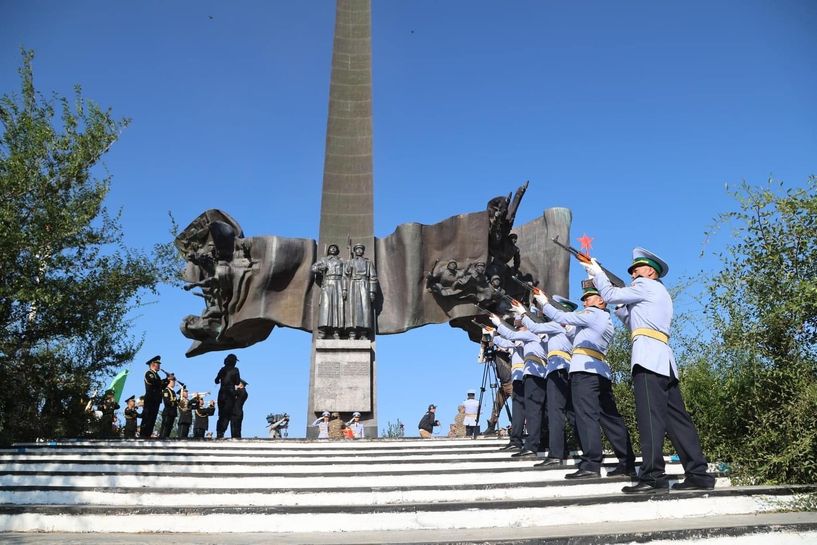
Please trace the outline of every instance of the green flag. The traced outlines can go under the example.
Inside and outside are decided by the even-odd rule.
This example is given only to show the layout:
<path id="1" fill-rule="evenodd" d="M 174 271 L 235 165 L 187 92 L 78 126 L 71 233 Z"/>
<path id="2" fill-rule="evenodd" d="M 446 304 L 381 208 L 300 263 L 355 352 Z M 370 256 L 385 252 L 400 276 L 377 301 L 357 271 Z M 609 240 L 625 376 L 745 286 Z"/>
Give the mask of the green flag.
<path id="1" fill-rule="evenodd" d="M 128 375 L 128 370 L 126 369 L 116 375 L 111 381 L 109 385 L 105 390 L 113 390 L 115 399 L 117 403 L 119 403 L 124 387 L 124 385 Z"/>

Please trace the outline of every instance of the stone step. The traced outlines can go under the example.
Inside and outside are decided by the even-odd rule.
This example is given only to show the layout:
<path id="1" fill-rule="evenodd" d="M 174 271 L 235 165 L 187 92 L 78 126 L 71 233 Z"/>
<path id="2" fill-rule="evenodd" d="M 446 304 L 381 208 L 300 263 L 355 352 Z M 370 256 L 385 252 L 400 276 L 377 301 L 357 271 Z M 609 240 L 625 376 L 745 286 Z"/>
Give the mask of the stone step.
<path id="1" fill-rule="evenodd" d="M 404 503 L 525 500 L 567 497 L 584 497 L 619 494 L 622 487 L 631 482 L 626 476 L 572 481 L 567 480 L 485 485 L 445 485 L 330 488 L 236 488 L 229 490 L 224 488 L 198 489 L 191 495 L 189 490 L 180 488 L 119 487 L 115 488 L 40 486 L 0 486 L 0 504 L 29 505 L 33 504 L 96 505 L 206 506 L 217 505 L 266 506 L 309 505 L 313 506 L 336 505 L 384 505 Z M 719 479 L 715 486 L 719 489 L 730 486 L 728 479 Z"/>
<path id="2" fill-rule="evenodd" d="M 719 517 L 760 516 L 785 506 L 796 494 L 811 491 L 817 487 L 734 487 L 727 476 L 710 468 L 718 478 L 714 491 L 678 492 L 654 496 L 627 496 L 619 490 L 631 479 L 605 476 L 618 462 L 608 454 L 600 478 L 572 481 L 564 476 L 574 471 L 578 458 L 572 456 L 564 466 L 535 468 L 538 458 L 517 459 L 498 449 L 507 441 L 494 439 L 319 441 L 288 440 L 188 441 L 75 441 L 27 444 L 0 451 L 0 533 L 0 542 L 11 532 L 115 532 L 120 534 L 162 531 L 181 535 L 188 532 L 253 534 L 264 531 L 268 542 L 285 543 L 281 539 L 310 535 L 304 542 L 319 543 L 321 538 L 363 543 L 354 536 L 379 535 L 377 542 L 400 541 L 416 532 L 438 532 L 419 542 L 439 542 L 471 532 L 487 535 L 504 531 L 512 544 L 522 530 L 536 529 L 539 535 L 551 535 L 551 529 L 570 523 L 579 528 L 629 523 L 652 533 L 657 521 L 690 520 L 702 527 Z M 682 465 L 665 456 L 671 483 L 684 478 Z"/>
<path id="3" fill-rule="evenodd" d="M 511 528 L 554 525 L 572 521 L 591 523 L 642 521 L 648 524 L 655 519 L 687 517 L 706 517 L 767 512 L 779 509 L 797 493 L 815 490 L 815 486 L 800 487 L 730 487 L 704 492 L 678 492 L 657 496 L 600 495 L 514 500 L 402 503 L 379 505 L 339 505 L 233 506 L 215 505 L 199 506 L 20 505 L 0 505 L 0 529 L 7 531 L 32 531 L 65 532 L 86 531 L 90 528 L 100 532 L 206 532 L 302 532 L 306 529 L 337 529 L 340 520 L 344 531 L 383 531 L 416 530 L 427 528 L 456 529 L 499 527 Z"/>
<path id="4" fill-rule="evenodd" d="M 270 450 L 297 450 L 309 452 L 316 450 L 340 451 L 344 450 L 365 451 L 420 449 L 433 450 L 460 449 L 465 448 L 486 449 L 497 448 L 508 443 L 508 439 L 480 438 L 475 439 L 461 438 L 435 438 L 433 439 L 375 439 L 331 441 L 327 440 L 281 439 L 274 440 L 264 439 L 180 440 L 143 440 L 139 439 L 129 440 L 120 439 L 112 440 L 70 440 L 28 443 L 17 443 L 10 449 L 2 449 L 0 452 L 18 452 L 22 450 L 67 450 L 79 448 L 87 449 L 124 448 L 152 448 L 164 450 L 171 450 L 177 448 L 225 449 L 247 451 Z"/>
<path id="5" fill-rule="evenodd" d="M 389 532 L 316 532 L 279 534 L 259 533 L 182 533 L 166 534 L 152 533 L 149 537 L 143 534 L 103 533 L 3 533 L 4 542 L 16 545 L 141 545 L 148 542 L 154 545 L 201 545 L 205 543 L 224 545 L 336 545 L 346 543 L 362 545 L 418 545 L 423 544 L 446 545 L 462 545 L 468 543 L 507 545 L 598 545 L 618 543 L 649 543 L 653 545 L 669 545 L 683 541 L 685 545 L 780 545 L 801 545 L 817 543 L 817 513 L 762 513 L 749 515 L 729 515 L 699 518 L 651 520 L 649 531 L 645 531 L 641 521 L 629 521 L 588 524 L 571 523 L 540 527 L 460 529 L 456 531 L 426 529 Z"/>
<path id="6" fill-rule="evenodd" d="M 574 465 L 565 466 L 533 467 L 536 462 L 530 461 L 483 469 L 445 470 L 418 472 L 416 467 L 409 471 L 388 470 L 381 472 L 362 472 L 355 470 L 347 472 L 331 472 L 312 471 L 301 473 L 283 472 L 248 473 L 232 472 L 229 479 L 224 478 L 225 472 L 190 471 L 184 472 L 151 471 L 150 466 L 137 466 L 128 472 L 63 471 L 59 470 L 46 471 L 30 470 L 0 472 L 0 486 L 51 485 L 56 481 L 65 486 L 101 487 L 106 486 L 177 487 L 216 488 L 251 487 L 298 489 L 317 487 L 327 490 L 336 488 L 363 487 L 434 487 L 458 485 L 479 486 L 491 486 L 495 484 L 514 485 L 533 482 L 551 482 L 557 484 L 573 483 L 563 477 L 576 470 Z M 678 464 L 668 464 L 667 474 L 680 479 L 684 469 Z M 615 467 L 615 463 L 602 466 L 602 476 Z"/>

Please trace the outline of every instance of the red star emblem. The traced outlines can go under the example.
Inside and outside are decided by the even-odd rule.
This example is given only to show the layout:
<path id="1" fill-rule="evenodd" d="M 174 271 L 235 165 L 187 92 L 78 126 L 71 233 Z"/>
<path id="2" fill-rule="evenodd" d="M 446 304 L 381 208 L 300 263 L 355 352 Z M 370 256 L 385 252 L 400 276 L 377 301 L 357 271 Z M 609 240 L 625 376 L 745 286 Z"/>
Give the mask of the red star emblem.
<path id="1" fill-rule="evenodd" d="M 592 245 L 593 238 L 585 234 L 584 234 L 576 240 L 580 241 L 582 251 L 589 256 Z"/>

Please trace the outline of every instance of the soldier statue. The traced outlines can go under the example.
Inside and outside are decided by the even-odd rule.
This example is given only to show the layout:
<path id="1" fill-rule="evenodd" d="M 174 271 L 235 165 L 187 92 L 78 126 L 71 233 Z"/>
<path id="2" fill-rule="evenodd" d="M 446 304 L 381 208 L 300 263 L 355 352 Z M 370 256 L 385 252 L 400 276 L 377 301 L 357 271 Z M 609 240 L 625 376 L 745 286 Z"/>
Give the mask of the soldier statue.
<path id="1" fill-rule="evenodd" d="M 437 271 L 433 270 L 426 275 L 427 283 L 427 290 L 435 294 L 445 297 L 456 295 L 461 293 L 463 285 L 468 280 L 464 278 L 464 273 L 459 270 L 457 261 L 451 258 L 444 269 Z M 432 269 L 436 269 L 436 265 Z"/>
<path id="2" fill-rule="evenodd" d="M 347 298 L 347 280 L 344 273 L 344 262 L 339 256 L 339 249 L 337 245 L 333 244 L 328 247 L 326 256 L 316 261 L 311 268 L 321 288 L 319 304 L 318 329 L 318 338 L 325 338 L 330 335 L 336 338 L 340 338 L 340 331 L 345 327 L 344 302 Z"/>
<path id="3" fill-rule="evenodd" d="M 350 339 L 358 338 L 369 339 L 373 330 L 373 307 L 378 287 L 376 271 L 374 265 L 368 258 L 364 257 L 365 248 L 363 244 L 358 243 L 353 246 L 353 256 L 346 265 L 346 274 L 349 278 L 349 296 L 348 300 L 346 326 Z"/>

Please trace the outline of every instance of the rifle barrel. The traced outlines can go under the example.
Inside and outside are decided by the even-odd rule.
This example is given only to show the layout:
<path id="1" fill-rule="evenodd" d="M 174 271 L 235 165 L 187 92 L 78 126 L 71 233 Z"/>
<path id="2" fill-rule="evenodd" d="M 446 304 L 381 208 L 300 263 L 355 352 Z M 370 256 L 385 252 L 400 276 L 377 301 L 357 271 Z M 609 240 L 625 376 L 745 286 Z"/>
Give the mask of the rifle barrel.
<path id="1" fill-rule="evenodd" d="M 551 239 L 558 246 L 572 254 L 582 263 L 590 263 L 591 259 L 589 255 L 578 250 L 571 246 L 565 245 L 558 241 L 558 236 Z M 613 286 L 620 288 L 626 286 L 623 280 L 603 266 L 597 260 L 597 263 L 603 272 L 607 277 Z"/>

